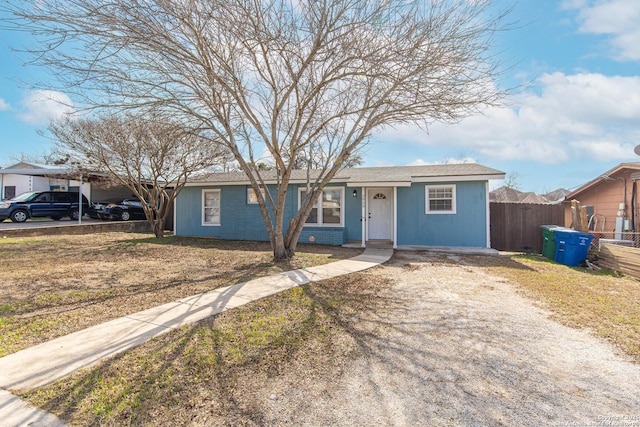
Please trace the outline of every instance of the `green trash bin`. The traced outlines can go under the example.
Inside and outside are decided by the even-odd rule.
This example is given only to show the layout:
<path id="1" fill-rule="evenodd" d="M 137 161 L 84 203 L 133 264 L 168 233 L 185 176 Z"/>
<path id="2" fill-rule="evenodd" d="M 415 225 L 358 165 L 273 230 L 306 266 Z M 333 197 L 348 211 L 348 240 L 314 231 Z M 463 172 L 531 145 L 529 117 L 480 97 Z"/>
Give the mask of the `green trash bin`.
<path id="1" fill-rule="evenodd" d="M 542 246 L 542 255 L 547 258 L 551 260 L 555 259 L 556 248 L 555 235 L 554 231 L 559 229 L 563 229 L 565 228 L 560 226 L 554 225 L 541 225 L 543 243 Z"/>

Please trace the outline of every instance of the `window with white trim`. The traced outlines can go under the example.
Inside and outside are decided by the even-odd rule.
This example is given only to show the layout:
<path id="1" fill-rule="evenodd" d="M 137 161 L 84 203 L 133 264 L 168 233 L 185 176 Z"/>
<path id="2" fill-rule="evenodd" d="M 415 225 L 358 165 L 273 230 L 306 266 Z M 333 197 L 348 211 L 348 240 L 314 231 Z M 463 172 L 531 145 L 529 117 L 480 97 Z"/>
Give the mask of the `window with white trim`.
<path id="1" fill-rule="evenodd" d="M 247 190 L 247 204 L 258 204 L 258 200 L 257 195 L 255 191 L 252 187 L 248 187 Z M 263 197 L 264 199 L 265 197 L 265 191 L 261 187 L 260 191 Z"/>
<path id="2" fill-rule="evenodd" d="M 202 190 L 202 225 L 220 225 L 220 200 L 221 190 Z"/>
<path id="3" fill-rule="evenodd" d="M 312 209 L 310 214 L 305 223 L 308 226 L 343 226 L 344 222 L 343 214 L 344 198 L 344 189 L 340 187 L 326 187 Z M 306 189 L 300 187 L 299 192 L 298 208 L 300 208 L 302 201 L 306 194 Z"/>
<path id="4" fill-rule="evenodd" d="M 456 185 L 425 185 L 425 208 L 426 214 L 456 214 Z"/>

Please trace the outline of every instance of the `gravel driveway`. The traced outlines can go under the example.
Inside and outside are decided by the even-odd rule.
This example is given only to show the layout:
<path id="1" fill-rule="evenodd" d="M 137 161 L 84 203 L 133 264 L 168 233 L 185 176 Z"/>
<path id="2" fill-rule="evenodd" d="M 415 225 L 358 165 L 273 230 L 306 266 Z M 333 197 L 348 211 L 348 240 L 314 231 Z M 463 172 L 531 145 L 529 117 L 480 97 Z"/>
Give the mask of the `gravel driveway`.
<path id="1" fill-rule="evenodd" d="M 607 343 L 592 336 L 587 332 L 568 328 L 550 319 L 550 314 L 518 294 L 504 279 L 487 275 L 480 268 L 465 264 L 465 257 L 405 253 L 396 254 L 392 262 L 367 273 L 370 280 L 392 279 L 392 285 L 381 291 L 386 300 L 384 307 L 350 320 L 349 326 L 362 353 L 330 376 L 308 378 L 289 376 L 271 378 L 258 395 L 265 399 L 261 402 L 264 423 L 270 425 L 501 426 L 546 426 L 551 425 L 640 426 L 640 366 L 625 360 Z"/>

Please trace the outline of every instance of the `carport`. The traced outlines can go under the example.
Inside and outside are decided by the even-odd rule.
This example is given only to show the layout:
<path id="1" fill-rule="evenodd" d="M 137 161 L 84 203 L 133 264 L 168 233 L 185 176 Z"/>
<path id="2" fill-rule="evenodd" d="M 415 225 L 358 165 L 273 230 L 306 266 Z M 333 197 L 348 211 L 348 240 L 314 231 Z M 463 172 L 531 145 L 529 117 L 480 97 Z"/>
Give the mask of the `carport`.
<path id="1" fill-rule="evenodd" d="M 6 199 L 28 191 L 61 191 L 78 192 L 82 186 L 82 192 L 90 202 L 102 200 L 109 201 L 132 197 L 130 190 L 121 185 L 112 185 L 104 175 L 97 173 L 66 166 L 45 165 L 27 162 L 21 162 L 6 168 L 0 169 L 0 199 Z"/>

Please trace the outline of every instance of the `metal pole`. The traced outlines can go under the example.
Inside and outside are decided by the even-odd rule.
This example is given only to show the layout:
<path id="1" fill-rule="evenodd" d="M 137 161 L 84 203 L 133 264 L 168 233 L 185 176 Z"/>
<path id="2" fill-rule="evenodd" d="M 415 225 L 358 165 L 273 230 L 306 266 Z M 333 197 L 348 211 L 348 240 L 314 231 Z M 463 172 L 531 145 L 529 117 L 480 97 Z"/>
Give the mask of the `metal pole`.
<path id="1" fill-rule="evenodd" d="M 367 196 L 365 187 L 361 187 L 361 230 L 362 236 L 361 243 L 361 247 L 364 248 L 366 247 L 366 232 L 368 225 L 366 223 L 367 219 L 366 212 L 366 196 Z"/>
<path id="2" fill-rule="evenodd" d="M 80 174 L 79 195 L 79 201 L 78 220 L 78 224 L 82 224 L 82 218 L 83 212 L 82 207 L 83 209 L 83 197 L 82 199 L 83 191 L 82 193 L 83 187 L 83 174 L 81 171 Z"/>

